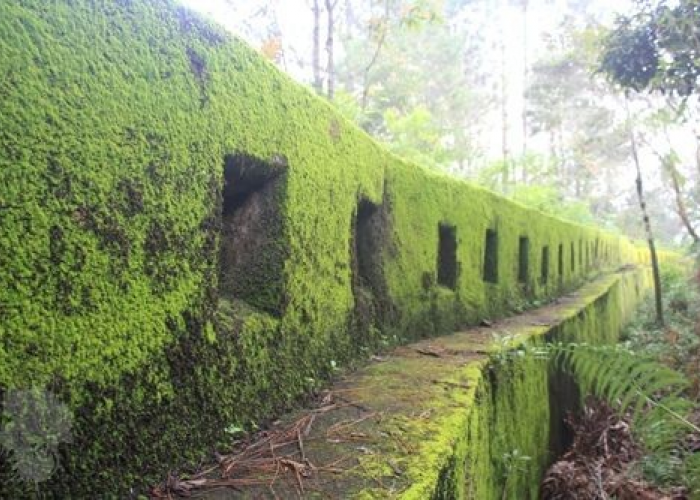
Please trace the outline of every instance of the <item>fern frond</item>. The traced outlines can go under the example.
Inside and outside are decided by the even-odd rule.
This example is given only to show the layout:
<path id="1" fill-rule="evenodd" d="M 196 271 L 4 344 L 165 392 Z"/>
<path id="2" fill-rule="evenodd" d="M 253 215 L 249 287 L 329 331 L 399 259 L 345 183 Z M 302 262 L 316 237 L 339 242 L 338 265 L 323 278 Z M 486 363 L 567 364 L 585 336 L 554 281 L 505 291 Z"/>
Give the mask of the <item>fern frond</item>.
<path id="1" fill-rule="evenodd" d="M 681 396 L 688 387 L 688 381 L 682 374 L 645 356 L 640 356 L 624 347 L 616 346 L 564 345 L 549 345 L 553 362 L 573 375 L 584 394 L 591 394 L 604 398 L 620 412 L 630 414 L 635 433 L 640 437 L 649 452 L 674 453 L 682 436 L 689 431 L 700 432 L 687 418 L 693 406 Z"/>

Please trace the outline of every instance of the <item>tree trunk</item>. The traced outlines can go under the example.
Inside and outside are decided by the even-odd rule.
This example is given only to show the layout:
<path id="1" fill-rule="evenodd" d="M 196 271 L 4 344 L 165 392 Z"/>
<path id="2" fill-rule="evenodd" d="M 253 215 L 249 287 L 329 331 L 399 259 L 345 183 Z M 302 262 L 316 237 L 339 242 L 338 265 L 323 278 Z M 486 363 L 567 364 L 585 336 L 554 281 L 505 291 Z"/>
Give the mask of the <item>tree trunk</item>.
<path id="1" fill-rule="evenodd" d="M 363 112 L 365 111 L 368 103 L 370 86 L 369 75 L 370 71 L 377 61 L 385 41 L 389 26 L 389 1 L 385 0 L 384 7 L 384 18 L 381 26 L 381 30 L 372 58 L 365 68 L 363 78 L 363 87 L 361 103 L 361 108 Z"/>
<path id="2" fill-rule="evenodd" d="M 528 12 L 529 0 L 522 0 L 523 42 L 523 72 L 522 76 L 523 80 L 523 93 L 522 97 L 523 101 L 522 116 L 522 132 L 523 136 L 522 143 L 522 153 L 523 159 L 521 167 L 522 171 L 522 175 L 521 179 L 523 184 L 527 184 L 528 180 L 528 175 L 526 158 L 528 138 L 527 115 L 527 92 L 528 70 L 528 21 L 527 16 Z"/>
<path id="3" fill-rule="evenodd" d="M 334 60 L 334 32 L 335 26 L 334 11 L 337 0 L 325 0 L 325 4 L 327 16 L 327 37 L 326 41 L 327 63 L 326 67 L 327 81 L 327 95 L 329 100 L 333 100 L 334 96 L 335 77 Z"/>
<path id="4" fill-rule="evenodd" d="M 280 43 L 279 56 L 279 60 L 285 72 L 288 72 L 287 58 L 286 58 L 284 41 L 283 34 L 280 27 L 276 4 L 272 3 L 270 9 L 271 7 L 272 23 L 273 21 L 272 31 L 272 35 L 276 37 Z"/>
<path id="5" fill-rule="evenodd" d="M 506 60 L 505 31 L 500 38 L 500 45 L 499 47 L 501 59 L 500 91 L 501 119 L 502 158 L 505 166 L 504 171 L 504 189 L 508 178 L 509 149 L 508 140 L 508 117 L 507 94 L 507 67 Z"/>
<path id="6" fill-rule="evenodd" d="M 656 314 L 656 321 L 659 326 L 663 327 L 665 323 L 664 318 L 661 284 L 658 260 L 650 220 L 647 211 L 647 207 L 644 195 L 642 175 L 640 165 L 635 134 L 629 110 L 628 99 L 626 95 L 625 102 L 627 117 L 627 124 L 630 137 L 630 142 L 633 161 L 635 165 L 637 175 L 636 180 L 636 188 L 644 225 L 647 237 L 651 260 L 653 279 L 654 283 Z"/>
<path id="7" fill-rule="evenodd" d="M 696 132 L 695 137 L 696 144 L 695 145 L 696 149 L 695 150 L 696 176 L 693 195 L 693 199 L 697 202 L 698 199 L 700 199 L 700 136 Z"/>
<path id="8" fill-rule="evenodd" d="M 503 193 L 508 193 L 510 185 L 510 155 L 508 137 L 508 119 L 507 76 L 506 52 L 505 41 L 505 30 L 502 30 L 499 49 L 501 58 L 500 79 L 500 87 L 501 123 L 502 159 L 503 163 L 502 178 L 502 189 Z"/>
<path id="9" fill-rule="evenodd" d="M 696 134 L 695 136 L 696 144 L 695 154 L 696 168 L 699 179 L 700 177 L 700 134 Z"/>
<path id="10" fill-rule="evenodd" d="M 672 189 L 674 193 L 676 204 L 677 212 L 685 228 L 695 244 L 700 243 L 700 238 L 691 223 L 681 189 L 678 171 L 670 160 L 664 162 L 670 176 Z"/>
<path id="11" fill-rule="evenodd" d="M 313 32 L 312 61 L 312 66 L 314 78 L 313 87 L 318 94 L 321 94 L 323 90 L 323 82 L 321 74 L 320 59 L 320 9 L 319 0 L 313 0 L 312 10 L 314 19 Z"/>

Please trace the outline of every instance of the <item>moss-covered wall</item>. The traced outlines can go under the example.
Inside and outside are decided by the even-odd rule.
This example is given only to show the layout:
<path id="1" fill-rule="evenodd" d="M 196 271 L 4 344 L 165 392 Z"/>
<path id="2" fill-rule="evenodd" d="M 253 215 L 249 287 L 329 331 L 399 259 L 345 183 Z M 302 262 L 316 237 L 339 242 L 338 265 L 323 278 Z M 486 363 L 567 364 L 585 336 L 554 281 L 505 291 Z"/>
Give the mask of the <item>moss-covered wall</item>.
<path id="1" fill-rule="evenodd" d="M 581 396 L 575 378 L 563 371 L 558 360 L 544 355 L 546 342 L 569 342 L 605 344 L 616 343 L 621 327 L 649 288 L 648 269 L 636 266 L 605 275 L 586 284 L 555 303 L 496 322 L 489 327 L 473 327 L 453 334 L 421 340 L 393 350 L 386 356 L 334 381 L 329 392 L 353 403 L 316 411 L 307 409 L 285 415 L 279 428 L 286 428 L 313 412 L 314 423 L 304 443 L 305 457 L 313 464 L 343 463 L 343 467 L 324 474 L 322 465 L 305 483 L 308 498 L 399 499 L 406 500 L 443 499 L 536 499 L 545 468 L 569 446 L 564 420 L 570 410 L 580 409 Z M 279 498 L 295 497 L 299 485 L 291 474 L 273 485 Z M 242 497 L 255 498 L 266 493 L 265 487 L 240 491 Z"/>
<path id="2" fill-rule="evenodd" d="M 479 386 L 467 420 L 468 431 L 455 448 L 455 455 L 442 474 L 448 479 L 439 483 L 433 498 L 450 499 L 538 499 L 540 483 L 546 469 L 555 457 L 563 438 L 561 424 L 568 411 L 578 409 L 577 385 L 557 364 L 544 362 L 534 353 L 543 341 L 608 344 L 617 342 L 621 328 L 647 290 L 650 278 L 642 271 L 625 273 L 589 291 L 588 304 L 568 317 L 541 337 L 533 335 L 524 341 L 529 347 L 521 357 L 516 350 L 493 357 Z M 421 498 L 408 494 L 405 498 Z"/>
<path id="3" fill-rule="evenodd" d="M 12 0 L 0 2 L 0 388 L 46 386 L 68 403 L 75 413 L 74 444 L 62 449 L 61 469 L 47 488 L 80 496 L 92 492 L 116 492 L 160 478 L 168 468 L 195 461 L 225 438 L 223 429 L 230 424 L 250 426 L 278 413 L 341 366 L 383 345 L 450 331 L 483 318 L 502 315 L 576 285 L 591 271 L 636 260 L 636 250 L 623 239 L 559 221 L 500 198 L 487 191 L 407 163 L 391 155 L 334 112 L 331 106 L 288 79 L 244 44 L 168 0 Z M 252 259 L 256 275 L 239 277 L 253 288 L 219 296 L 220 235 L 226 235 L 224 168 L 229 158 L 246 158 L 233 178 L 266 199 L 245 205 L 247 213 L 269 215 L 276 225 L 263 244 L 245 240 L 265 258 Z M 454 227 L 457 243 L 455 289 L 437 286 L 438 228 L 441 223 Z M 486 229 L 498 232 L 498 284 L 482 281 Z M 530 239 L 529 278 L 524 286 L 517 285 L 518 239 L 525 234 Z M 372 208 L 371 230 L 356 230 L 359 201 Z M 550 253 L 547 283 L 541 283 L 540 261 L 545 244 Z M 558 275 L 558 245 L 563 245 L 564 274 Z M 582 247 L 600 248 L 585 260 Z M 264 182 L 275 176 L 274 189 Z"/>

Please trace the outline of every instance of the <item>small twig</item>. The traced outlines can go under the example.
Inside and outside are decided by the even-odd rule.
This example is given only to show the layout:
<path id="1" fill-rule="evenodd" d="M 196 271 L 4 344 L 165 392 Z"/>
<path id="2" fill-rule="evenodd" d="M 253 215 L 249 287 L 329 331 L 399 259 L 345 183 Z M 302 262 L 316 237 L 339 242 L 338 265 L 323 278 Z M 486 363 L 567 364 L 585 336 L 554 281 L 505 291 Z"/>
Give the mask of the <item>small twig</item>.
<path id="1" fill-rule="evenodd" d="M 327 430 L 326 435 L 328 436 L 332 434 L 339 433 L 340 431 L 356 425 L 360 423 L 376 416 L 376 413 L 371 413 L 353 421 L 345 420 L 337 423 L 332 426 Z"/>
<path id="2" fill-rule="evenodd" d="M 307 424 L 305 427 L 304 432 L 304 436 L 308 436 L 310 434 L 313 423 L 315 422 L 316 414 L 311 414 L 311 415 Z"/>
<path id="3" fill-rule="evenodd" d="M 297 432 L 297 439 L 299 448 L 301 455 L 302 461 L 305 462 L 306 460 L 306 456 L 304 448 L 302 439 L 301 434 L 298 430 Z"/>
<path id="4" fill-rule="evenodd" d="M 343 398 L 339 397 L 336 398 L 345 403 L 344 407 L 345 406 L 351 406 L 359 409 L 366 412 L 370 412 L 373 411 L 369 408 L 363 405 Z"/>

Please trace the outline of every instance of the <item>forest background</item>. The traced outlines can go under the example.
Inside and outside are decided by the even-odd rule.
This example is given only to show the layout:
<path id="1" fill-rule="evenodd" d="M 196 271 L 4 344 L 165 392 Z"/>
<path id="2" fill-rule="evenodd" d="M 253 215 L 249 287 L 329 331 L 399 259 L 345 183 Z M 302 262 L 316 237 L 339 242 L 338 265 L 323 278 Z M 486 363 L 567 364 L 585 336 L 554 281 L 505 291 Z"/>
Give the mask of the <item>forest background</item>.
<path id="1" fill-rule="evenodd" d="M 641 240 L 646 238 L 639 210 L 630 135 L 635 134 L 645 184 L 646 200 L 655 235 L 662 245 L 677 246 L 698 241 L 694 229 L 700 217 L 700 131 L 695 96 L 641 92 L 627 93 L 600 68 L 609 34 L 621 25 L 620 15 L 631 17 L 642 8 L 639 3 L 582 0 L 180 0 L 216 20 L 249 43 L 280 68 L 333 103 L 338 110 L 395 153 L 425 166 L 465 178 L 526 204 L 575 222 L 597 225 Z"/>

